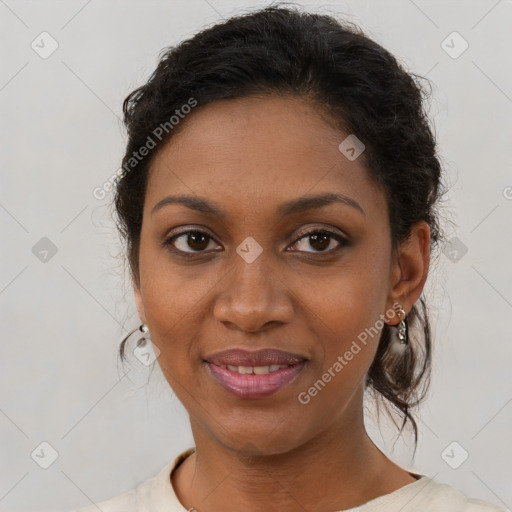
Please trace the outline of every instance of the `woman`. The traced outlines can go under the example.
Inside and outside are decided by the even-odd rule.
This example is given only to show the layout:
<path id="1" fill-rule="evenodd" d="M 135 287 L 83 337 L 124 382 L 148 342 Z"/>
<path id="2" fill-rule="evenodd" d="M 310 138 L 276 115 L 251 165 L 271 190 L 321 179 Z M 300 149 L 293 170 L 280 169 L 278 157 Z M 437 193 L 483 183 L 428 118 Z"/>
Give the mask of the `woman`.
<path id="1" fill-rule="evenodd" d="M 138 348 L 151 338 L 164 376 L 189 413 L 195 445 L 133 491 L 82 510 L 110 512 L 151 511 L 361 511 L 499 511 L 492 504 L 466 497 L 453 487 L 401 468 L 382 453 L 367 435 L 362 415 L 365 393 L 385 399 L 418 434 L 411 410 L 426 396 L 431 358 L 431 339 L 426 305 L 422 296 L 432 252 L 442 239 L 436 208 L 444 189 L 435 141 L 423 108 L 423 90 L 389 53 L 353 26 L 326 16 L 273 7 L 234 18 L 207 29 L 165 52 L 148 83 L 131 93 L 123 104 L 129 138 L 114 201 L 126 246 L 140 321 Z M 121 357 L 132 337 L 126 337 L 121 346 Z"/>

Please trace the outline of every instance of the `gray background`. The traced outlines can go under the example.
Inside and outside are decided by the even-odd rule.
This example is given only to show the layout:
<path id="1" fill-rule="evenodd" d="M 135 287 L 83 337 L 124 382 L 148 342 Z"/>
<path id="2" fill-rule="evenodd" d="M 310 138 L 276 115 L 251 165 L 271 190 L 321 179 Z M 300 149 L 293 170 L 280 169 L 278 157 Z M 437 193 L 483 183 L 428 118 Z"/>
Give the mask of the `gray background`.
<path id="1" fill-rule="evenodd" d="M 5 512 L 66 511 L 122 493 L 155 474 L 177 454 L 193 444 L 186 414 L 155 364 L 153 371 L 139 363 L 123 367 L 117 361 L 118 345 L 124 333 L 138 324 L 107 197 L 98 201 L 92 191 L 104 185 L 120 166 L 125 137 L 120 120 L 122 99 L 152 73 L 160 50 L 221 19 L 267 2 L 238 2 L 217 0 L 28 2 L 0 0 L 1 67 L 0 93 L 2 157 L 0 298 L 2 315 L 0 390 L 0 509 Z M 373 440 L 391 457 L 405 467 L 458 487 L 464 494 L 512 507 L 512 444 L 510 440 L 512 408 L 510 320 L 512 307 L 510 218 L 512 210 L 511 137 L 512 87 L 511 79 L 512 1 L 368 1 L 302 2 L 309 9 L 342 15 L 360 24 L 369 35 L 394 53 L 408 69 L 431 78 L 434 98 L 430 107 L 451 192 L 444 210 L 450 242 L 431 271 L 426 291 L 435 324 L 434 370 L 430 398 L 419 414 L 420 438 L 416 459 L 412 460 L 412 436 L 404 436 L 394 444 L 396 429 L 383 415 L 379 425 L 370 402 L 366 421 Z M 40 53 L 52 49 L 45 31 L 58 43 L 57 51 L 43 59 Z M 46 470 L 39 466 L 52 462 L 52 449 L 40 443 L 48 442 L 59 455 Z M 451 32 L 457 31 L 470 47 L 455 59 L 465 42 Z M 464 450 L 470 455 L 462 464 Z"/>

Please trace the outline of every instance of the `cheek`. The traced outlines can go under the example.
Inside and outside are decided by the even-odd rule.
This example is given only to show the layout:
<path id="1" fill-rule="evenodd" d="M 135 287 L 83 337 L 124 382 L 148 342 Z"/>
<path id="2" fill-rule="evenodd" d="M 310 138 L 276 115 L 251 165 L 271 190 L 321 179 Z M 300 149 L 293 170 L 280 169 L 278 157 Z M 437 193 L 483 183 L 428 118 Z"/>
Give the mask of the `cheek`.
<path id="1" fill-rule="evenodd" d="M 186 328 L 194 321 L 193 316 L 197 314 L 197 310 L 208 288 L 208 284 L 193 275 L 198 273 L 197 268 L 180 266 L 172 261 L 167 251 L 159 246 L 155 241 L 150 239 L 150 235 L 142 236 L 140 255 L 140 272 L 141 286 L 146 315 L 150 326 L 154 332 L 158 331 L 161 335 L 167 333 L 166 337 L 172 340 L 176 332 Z"/>
<path id="2" fill-rule="evenodd" d="M 334 365 L 338 371 L 336 375 L 342 370 L 336 364 L 339 356 L 343 357 L 343 372 L 348 379 L 352 375 L 355 379 L 359 373 L 364 373 L 374 359 L 384 322 L 384 318 L 388 288 L 388 259 L 379 251 L 372 251 L 370 247 L 361 247 L 347 260 L 347 264 L 332 273 L 329 285 L 323 288 L 323 293 L 313 294 L 308 300 L 308 309 L 315 313 L 310 319 L 318 328 L 317 339 L 321 341 L 318 352 L 320 364 L 314 369 L 321 374 Z"/>
<path id="3" fill-rule="evenodd" d="M 194 280 L 188 280 L 177 270 L 172 270 L 164 251 L 152 249 L 147 245 L 141 246 L 140 259 L 140 273 L 141 287 L 147 323 L 150 327 L 151 339 L 160 351 L 158 361 L 163 371 L 178 375 L 190 367 L 193 355 L 191 351 L 195 347 L 194 338 L 197 334 L 201 319 L 199 315 L 201 301 L 204 290 L 194 284 Z"/>
<path id="4" fill-rule="evenodd" d="M 374 359 L 383 324 L 377 312 L 374 317 L 371 313 L 373 298 L 369 296 L 362 290 L 353 291 L 329 302 L 329 309 L 323 311 L 323 321 L 316 323 L 318 330 L 316 337 L 320 340 L 312 370 L 314 379 L 324 379 L 324 383 L 334 381 L 334 385 L 328 384 L 330 388 L 341 386 L 346 386 L 349 381 L 356 385 L 364 375 Z"/>
<path id="5" fill-rule="evenodd" d="M 308 402 L 320 420 L 327 420 L 334 414 L 341 413 L 352 400 L 357 389 L 363 390 L 364 381 L 369 368 L 374 360 L 383 324 L 379 319 L 380 311 L 375 305 L 375 298 L 367 288 L 361 285 L 358 279 L 358 287 L 347 287 L 346 293 L 338 294 L 337 298 L 325 301 L 326 307 L 323 311 L 323 321 L 315 320 L 316 330 L 315 337 L 319 340 L 308 376 L 298 397 L 300 403 Z"/>

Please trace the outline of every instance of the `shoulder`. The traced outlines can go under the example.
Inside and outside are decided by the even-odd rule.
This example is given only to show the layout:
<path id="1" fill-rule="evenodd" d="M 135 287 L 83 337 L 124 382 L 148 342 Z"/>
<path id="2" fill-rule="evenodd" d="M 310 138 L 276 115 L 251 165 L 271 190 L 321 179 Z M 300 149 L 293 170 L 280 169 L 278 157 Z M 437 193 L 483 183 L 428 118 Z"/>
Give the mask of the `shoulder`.
<path id="1" fill-rule="evenodd" d="M 135 512 L 139 510 L 138 505 L 137 490 L 133 490 L 123 494 L 94 504 L 74 511 L 72 512 L 98 512 L 99 509 L 103 512 L 119 512 L 123 511 L 128 512 Z M 147 485 L 147 482 L 143 483 Z"/>
<path id="2" fill-rule="evenodd" d="M 74 511 L 72 512 L 98 512 L 99 509 L 103 512 L 153 512 L 156 510 L 166 510 L 166 512 L 180 512 L 185 510 L 177 498 L 172 485 L 170 478 L 172 472 L 188 455 L 194 451 L 194 447 L 182 453 L 172 462 L 163 467 L 157 475 L 148 479 L 140 484 L 134 489 L 122 494 Z"/>
<path id="3" fill-rule="evenodd" d="M 149 504 L 148 499 L 157 499 L 154 491 L 157 486 L 158 480 L 161 479 L 161 472 L 156 476 L 148 479 L 140 484 L 134 489 L 122 494 L 77 510 L 73 512 L 98 512 L 99 509 L 103 512 L 143 512 Z M 171 470 L 169 466 L 166 466 L 163 471 Z"/>
<path id="4" fill-rule="evenodd" d="M 448 484 L 437 482 L 425 476 L 417 482 L 417 493 L 412 498 L 410 504 L 413 507 L 407 510 L 421 510 L 424 512 L 443 510 L 447 512 L 509 512 L 507 509 L 479 499 L 467 496 L 456 488 Z"/>

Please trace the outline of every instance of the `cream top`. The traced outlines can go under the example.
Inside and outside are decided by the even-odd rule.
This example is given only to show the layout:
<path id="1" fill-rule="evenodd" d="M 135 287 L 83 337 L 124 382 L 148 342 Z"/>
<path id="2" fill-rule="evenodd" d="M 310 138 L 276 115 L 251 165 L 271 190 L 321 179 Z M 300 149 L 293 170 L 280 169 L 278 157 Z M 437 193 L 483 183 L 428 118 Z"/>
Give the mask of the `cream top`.
<path id="1" fill-rule="evenodd" d="M 510 512 L 505 509 L 481 500 L 467 497 L 457 489 L 447 484 L 436 482 L 428 476 L 412 474 L 417 480 L 390 493 L 371 500 L 357 507 L 338 512 L 406 512 Z M 173 462 L 167 465 L 155 476 L 143 482 L 134 489 L 120 495 L 73 512 L 98 512 L 98 508 L 103 512 L 184 512 L 188 510 L 179 502 L 171 482 L 171 474 L 188 456 L 194 452 L 196 448 L 190 448 L 176 457 Z"/>

